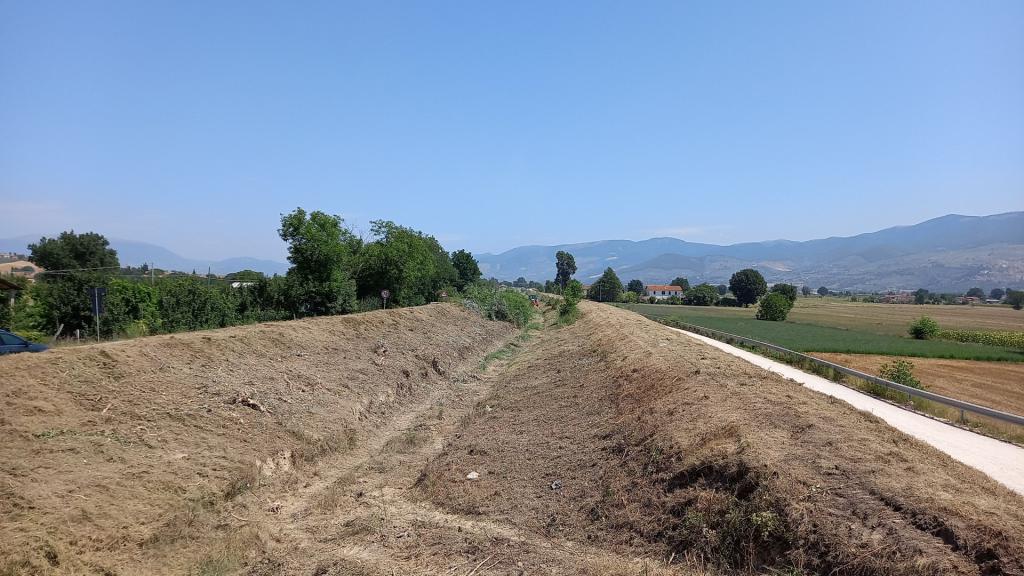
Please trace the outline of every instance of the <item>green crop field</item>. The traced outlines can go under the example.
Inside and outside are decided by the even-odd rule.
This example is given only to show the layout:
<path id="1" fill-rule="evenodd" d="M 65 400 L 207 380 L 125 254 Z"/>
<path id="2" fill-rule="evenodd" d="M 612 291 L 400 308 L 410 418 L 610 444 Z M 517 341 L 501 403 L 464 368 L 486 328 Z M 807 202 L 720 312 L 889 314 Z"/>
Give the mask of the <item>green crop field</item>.
<path id="1" fill-rule="evenodd" d="M 987 345 L 935 340 L 916 340 L 891 333 L 874 332 L 869 328 L 855 329 L 792 321 L 780 322 L 761 321 L 754 318 L 754 309 L 638 304 L 620 305 L 620 306 L 665 323 L 681 322 L 761 340 L 800 352 L 829 352 L 975 360 L 1024 361 L 1024 351 Z M 874 304 L 866 306 L 886 307 L 892 305 Z"/>

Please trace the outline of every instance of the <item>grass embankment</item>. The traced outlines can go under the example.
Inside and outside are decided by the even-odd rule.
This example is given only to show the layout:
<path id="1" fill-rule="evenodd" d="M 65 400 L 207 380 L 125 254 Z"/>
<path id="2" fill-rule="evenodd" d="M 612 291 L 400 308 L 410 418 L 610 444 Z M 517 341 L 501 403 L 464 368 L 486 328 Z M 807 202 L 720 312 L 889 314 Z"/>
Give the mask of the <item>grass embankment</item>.
<path id="1" fill-rule="evenodd" d="M 686 323 L 769 342 L 798 352 L 823 352 L 951 359 L 1024 362 L 1024 351 L 982 344 L 934 340 L 916 340 L 891 333 L 880 333 L 865 329 L 842 328 L 798 321 L 772 322 L 755 320 L 753 309 L 634 304 L 622 306 L 654 320 L 670 324 Z M 855 308 L 874 307 L 882 310 L 895 305 L 875 304 L 860 304 Z M 797 319 L 801 310 L 799 302 L 790 318 Z M 817 317 L 823 322 L 831 317 L 819 313 Z M 849 320 L 839 322 L 849 324 Z"/>

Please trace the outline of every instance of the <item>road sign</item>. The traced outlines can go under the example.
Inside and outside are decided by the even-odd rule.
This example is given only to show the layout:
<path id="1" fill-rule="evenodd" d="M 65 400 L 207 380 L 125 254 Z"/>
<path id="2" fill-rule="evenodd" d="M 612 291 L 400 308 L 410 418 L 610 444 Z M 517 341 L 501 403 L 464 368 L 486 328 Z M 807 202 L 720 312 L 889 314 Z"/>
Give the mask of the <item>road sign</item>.
<path id="1" fill-rule="evenodd" d="M 381 297 L 383 301 L 383 306 L 385 310 L 386 308 L 387 299 L 390 297 L 390 291 L 386 289 L 385 289 L 381 291 Z"/>
<path id="2" fill-rule="evenodd" d="M 98 316 L 104 313 L 105 309 L 105 297 L 107 292 L 107 288 L 97 287 L 95 288 L 90 288 L 89 291 L 90 302 L 92 307 L 92 313 L 94 316 Z"/>

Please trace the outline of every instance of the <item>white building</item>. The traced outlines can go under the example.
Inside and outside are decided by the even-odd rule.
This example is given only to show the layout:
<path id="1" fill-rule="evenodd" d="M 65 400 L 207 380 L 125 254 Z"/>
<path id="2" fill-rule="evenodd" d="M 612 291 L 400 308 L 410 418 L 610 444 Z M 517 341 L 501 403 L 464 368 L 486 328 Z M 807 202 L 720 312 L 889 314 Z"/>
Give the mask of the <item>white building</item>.
<path id="1" fill-rule="evenodd" d="M 645 295 L 649 297 L 653 296 L 654 297 L 660 299 L 668 298 L 673 296 L 682 297 L 684 292 L 680 286 L 668 285 L 649 285 L 645 287 Z"/>

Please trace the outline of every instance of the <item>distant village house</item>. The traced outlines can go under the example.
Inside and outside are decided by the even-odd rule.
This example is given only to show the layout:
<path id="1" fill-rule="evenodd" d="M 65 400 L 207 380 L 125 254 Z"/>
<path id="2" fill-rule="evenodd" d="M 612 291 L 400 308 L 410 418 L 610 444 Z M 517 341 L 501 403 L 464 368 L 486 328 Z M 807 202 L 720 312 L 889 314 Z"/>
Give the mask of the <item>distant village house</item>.
<path id="1" fill-rule="evenodd" d="M 682 297 L 684 292 L 680 286 L 668 285 L 649 285 L 645 287 L 645 295 L 649 297 L 654 297 L 658 299 L 665 299 L 673 296 Z"/>

